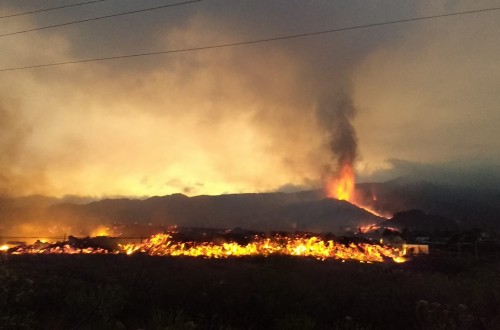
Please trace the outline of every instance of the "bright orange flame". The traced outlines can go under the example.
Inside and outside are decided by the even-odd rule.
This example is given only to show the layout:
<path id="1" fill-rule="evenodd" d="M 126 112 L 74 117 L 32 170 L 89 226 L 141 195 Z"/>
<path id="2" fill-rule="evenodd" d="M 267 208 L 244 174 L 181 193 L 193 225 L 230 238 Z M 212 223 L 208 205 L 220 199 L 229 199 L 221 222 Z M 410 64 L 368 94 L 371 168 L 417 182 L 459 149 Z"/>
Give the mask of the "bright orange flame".
<path id="1" fill-rule="evenodd" d="M 110 228 L 101 225 L 91 232 L 90 236 L 92 237 L 103 236 L 110 236 Z"/>
<path id="2" fill-rule="evenodd" d="M 401 251 L 394 247 L 363 243 L 344 245 L 332 240 L 325 241 L 317 237 L 295 237 L 277 236 L 273 238 L 260 238 L 246 245 L 241 245 L 235 242 L 220 243 L 206 242 L 175 242 L 169 234 L 156 234 L 144 242 L 137 244 L 131 244 L 119 245 L 120 253 L 125 253 L 129 255 L 136 253 L 145 253 L 156 256 L 180 256 L 189 257 L 222 258 L 249 256 L 257 256 L 284 255 L 302 257 L 311 257 L 321 260 L 331 259 L 354 260 L 365 263 L 382 262 L 388 259 L 398 263 L 407 261 Z"/>
<path id="3" fill-rule="evenodd" d="M 355 190 L 355 179 L 354 170 L 352 164 L 346 162 L 342 164 L 339 173 L 334 177 L 332 176 L 327 183 L 326 192 L 328 198 L 335 198 L 339 200 L 344 200 L 377 216 L 387 218 L 389 217 L 376 211 L 372 208 L 361 201 L 356 197 Z M 376 196 L 374 194 L 373 200 L 376 200 Z M 374 225 L 367 226 L 367 228 L 373 226 Z"/>
<path id="4" fill-rule="evenodd" d="M 9 246 L 5 244 L 6 245 L 1 245 L 0 247 L 0 251 L 7 251 L 9 248 Z"/>
<path id="5" fill-rule="evenodd" d="M 233 242 L 218 243 L 214 242 L 184 242 L 174 241 L 171 235 L 159 233 L 140 243 L 119 244 L 118 250 L 110 251 L 100 248 L 77 248 L 67 244 L 40 248 L 33 246 L 20 247 L 11 254 L 125 254 L 144 253 L 155 256 L 221 258 L 254 256 L 286 255 L 300 257 L 311 257 L 321 260 L 331 259 L 348 260 L 354 260 L 364 263 L 383 262 L 387 260 L 392 260 L 398 263 L 406 261 L 403 251 L 393 247 L 374 244 L 361 243 L 357 244 L 353 243 L 346 245 L 330 240 L 326 241 L 318 237 L 278 236 L 271 238 L 265 238 L 255 237 L 254 241 L 244 245 Z"/>
<path id="6" fill-rule="evenodd" d="M 340 200 L 351 201 L 353 196 L 354 191 L 355 183 L 354 171 L 352 165 L 348 163 L 344 163 L 341 167 L 339 172 L 337 176 L 329 180 L 327 188 L 327 197 L 331 198 L 335 198 Z"/>

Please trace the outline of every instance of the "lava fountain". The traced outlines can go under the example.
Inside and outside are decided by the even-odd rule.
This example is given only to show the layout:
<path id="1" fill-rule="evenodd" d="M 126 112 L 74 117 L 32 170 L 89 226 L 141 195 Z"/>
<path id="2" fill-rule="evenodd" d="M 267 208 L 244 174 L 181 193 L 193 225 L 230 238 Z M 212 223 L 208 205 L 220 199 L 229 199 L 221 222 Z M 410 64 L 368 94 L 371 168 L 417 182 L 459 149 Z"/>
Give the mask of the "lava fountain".
<path id="1" fill-rule="evenodd" d="M 327 180 L 325 189 L 327 198 L 333 198 L 346 201 L 375 215 L 386 219 L 391 217 L 376 211 L 360 198 L 357 196 L 355 188 L 355 177 L 353 165 L 348 162 L 343 162 L 340 166 L 340 168 L 336 175 L 331 175 Z"/>
<path id="2" fill-rule="evenodd" d="M 352 165 L 348 163 L 342 164 L 338 173 L 336 176 L 331 176 L 327 182 L 326 193 L 328 198 L 335 198 L 339 200 L 343 200 L 347 201 L 352 202 L 354 195 L 355 180 L 354 171 Z"/>

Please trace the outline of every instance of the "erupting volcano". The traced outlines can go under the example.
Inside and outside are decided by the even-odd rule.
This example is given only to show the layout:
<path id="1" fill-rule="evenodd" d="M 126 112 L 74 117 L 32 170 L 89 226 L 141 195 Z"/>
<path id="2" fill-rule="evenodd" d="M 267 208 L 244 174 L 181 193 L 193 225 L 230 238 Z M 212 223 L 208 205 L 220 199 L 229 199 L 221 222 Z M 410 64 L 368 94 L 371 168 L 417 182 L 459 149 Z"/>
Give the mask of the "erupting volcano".
<path id="1" fill-rule="evenodd" d="M 351 164 L 343 163 L 341 167 L 338 175 L 329 179 L 327 183 L 326 194 L 328 198 L 335 198 L 339 200 L 343 200 L 348 201 L 352 203 L 353 198 L 354 194 L 355 181 L 354 172 Z"/>
<path id="2" fill-rule="evenodd" d="M 376 211 L 365 202 L 361 197 L 356 194 L 355 185 L 355 179 L 354 170 L 352 164 L 347 163 L 343 163 L 340 168 L 337 175 L 331 175 L 328 179 L 325 185 L 325 193 L 327 198 L 333 198 L 346 201 L 375 215 L 384 218 L 388 218 L 391 216 Z M 367 226 L 371 228 L 373 226 Z"/>
<path id="3" fill-rule="evenodd" d="M 358 155 L 357 136 L 352 122 L 355 112 L 355 108 L 351 98 L 346 95 L 339 95 L 336 97 L 329 96 L 318 106 L 318 113 L 325 118 L 326 129 L 329 133 L 330 147 L 332 157 L 336 163 L 336 170 L 329 172 L 325 184 L 325 193 L 327 198 L 333 198 L 346 201 L 375 215 L 380 217 L 387 218 L 387 216 L 381 214 L 370 207 L 368 202 L 356 194 L 355 185 L 355 181 L 354 164 Z"/>

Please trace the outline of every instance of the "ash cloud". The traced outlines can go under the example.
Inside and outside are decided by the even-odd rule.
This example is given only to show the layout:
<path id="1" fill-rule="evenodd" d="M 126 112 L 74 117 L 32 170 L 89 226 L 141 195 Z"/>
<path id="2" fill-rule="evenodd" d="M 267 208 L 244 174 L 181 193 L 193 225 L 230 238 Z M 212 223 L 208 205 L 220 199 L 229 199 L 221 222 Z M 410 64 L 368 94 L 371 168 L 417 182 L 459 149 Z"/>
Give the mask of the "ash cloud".
<path id="1" fill-rule="evenodd" d="M 471 55 L 476 40 L 483 40 L 479 27 L 496 32 L 498 21 L 474 16 L 466 19 L 382 27 L 307 38 L 214 50 L 58 67 L 20 72 L 3 73 L 0 86 L 19 103 L 16 114 L 27 119 L 28 126 L 5 125 L 4 136 L 19 136 L 18 145 L 7 162 L 3 189 L 17 195 L 33 194 L 103 196 L 110 195 L 147 196 L 175 193 L 183 190 L 197 194 L 272 191 L 286 183 L 304 188 L 317 186 L 326 164 L 334 167 L 337 161 L 363 159 L 367 172 L 379 169 L 392 154 L 401 159 L 433 161 L 437 155 L 447 155 L 447 146 L 462 130 L 465 139 L 471 140 L 465 118 L 474 109 L 483 106 L 480 117 L 497 116 L 493 111 L 495 93 L 481 86 L 495 86 L 495 70 L 484 68 L 491 76 L 487 81 L 475 80 L 477 86 L 459 88 L 460 76 L 443 82 L 446 72 L 435 73 L 441 58 L 450 59 L 450 72 L 458 72 L 462 63 L 468 63 L 470 74 L 480 61 L 480 56 L 471 56 L 468 60 L 457 56 Z M 413 2 L 397 5 L 392 1 L 307 2 L 306 1 L 255 1 L 207 2 L 114 19 L 47 30 L 1 39 L 0 63 L 6 67 L 227 43 L 363 24 L 469 8 L 467 2 L 437 2 L 431 3 Z M 67 10 L 8 20 L 6 26 L 13 30 L 55 22 L 115 13 L 118 7 L 110 3 L 81 7 L 78 12 Z M 447 132 L 453 107 L 446 103 L 452 95 L 436 99 L 437 92 L 456 89 L 461 91 L 481 89 L 481 101 L 462 100 L 459 113 L 454 114 L 455 136 L 442 136 L 440 143 L 418 142 L 423 136 L 435 136 L 436 131 Z M 33 6 L 32 2 L 17 1 L 0 7 L 5 13 L 22 11 Z M 486 36 L 490 46 L 481 48 L 481 54 L 492 54 L 499 37 L 490 33 Z M 122 1 L 120 10 L 134 9 L 144 2 Z M 489 141 L 496 141 L 498 130 L 489 124 L 488 135 Z M 172 178 L 179 178 L 184 185 L 164 185 Z M 40 174 L 36 179 L 18 181 L 15 177 L 29 178 L 34 172 Z M 485 62 L 496 68 L 498 60 L 490 56 Z M 422 108 L 442 116 L 421 115 Z M 496 144 L 484 145 L 484 152 L 490 152 Z M 466 29 L 481 21 L 473 34 Z M 436 45 L 447 51 L 434 53 Z M 449 35 L 460 36 L 450 44 Z M 483 142 L 476 131 L 476 142 Z M 459 25 L 460 35 L 452 31 Z"/>
<path id="2" fill-rule="evenodd" d="M 339 166 L 343 164 L 353 165 L 357 156 L 357 137 L 355 129 L 352 122 L 355 115 L 355 108 L 352 99 L 348 94 L 337 94 L 337 97 L 327 97 L 320 101 L 318 108 L 318 116 L 322 124 L 329 134 L 329 146 L 333 157 Z"/>
<path id="3" fill-rule="evenodd" d="M 8 100 L 0 97 L 0 186 L 0 195 L 7 195 L 16 191 L 23 185 L 23 181 L 28 179 L 25 172 L 19 168 L 19 163 L 22 159 L 26 142 L 31 132 L 31 127 L 16 110 L 17 107 L 14 101 Z"/>

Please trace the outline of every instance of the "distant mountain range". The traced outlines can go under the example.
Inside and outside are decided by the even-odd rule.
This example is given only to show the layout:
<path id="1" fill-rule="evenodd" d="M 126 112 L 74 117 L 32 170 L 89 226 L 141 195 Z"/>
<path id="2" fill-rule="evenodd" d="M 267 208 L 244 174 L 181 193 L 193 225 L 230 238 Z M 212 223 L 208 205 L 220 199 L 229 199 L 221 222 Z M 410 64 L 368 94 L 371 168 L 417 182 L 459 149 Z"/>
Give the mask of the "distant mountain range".
<path id="1" fill-rule="evenodd" d="M 413 180 L 406 178 L 401 178 L 381 183 L 365 183 L 357 185 L 358 190 L 366 196 L 375 195 L 376 199 L 373 203 L 374 209 L 387 211 L 393 214 L 404 211 L 418 209 L 428 214 L 437 215 L 456 221 L 458 225 L 464 228 L 479 227 L 485 229 L 500 229 L 500 187 L 473 188 L 447 185 L 439 185 L 420 180 Z"/>
<path id="2" fill-rule="evenodd" d="M 386 226 L 419 230 L 455 229 L 469 227 L 498 228 L 500 217 L 500 190 L 468 190 L 434 184 L 422 181 L 412 181 L 403 178 L 382 183 L 365 183 L 357 185 L 358 194 L 365 196 L 374 209 L 395 214 L 392 219 L 386 220 L 344 201 L 325 199 L 322 191 L 318 190 L 290 193 L 261 193 L 190 197 L 180 194 L 142 199 L 131 199 L 123 198 L 92 201 L 75 197 L 67 198 L 62 200 L 43 196 L 33 196 L 18 198 L 0 198 L 0 232 L 39 230 L 51 227 L 64 227 L 73 232 L 85 233 L 100 225 L 120 224 L 125 225 L 174 225 L 190 227 L 233 228 L 237 227 L 254 230 L 272 230 L 326 232 L 338 233 L 347 230 L 356 231 L 358 227 L 381 223 Z"/>
<path id="3" fill-rule="evenodd" d="M 155 224 L 165 224 L 195 227 L 230 228 L 238 227 L 255 230 L 315 231 L 320 232 L 338 231 L 347 228 L 355 228 L 384 220 L 347 202 L 331 199 L 324 199 L 319 191 L 309 191 L 297 193 L 275 193 L 233 194 L 214 196 L 200 196 L 190 197 L 180 194 L 158 197 L 154 197 L 143 200 L 119 199 L 108 199 L 81 205 L 73 204 L 59 204 L 49 207 L 49 213 L 54 220 L 60 220 L 77 217 L 80 222 L 85 221 L 106 223 L 113 222 L 124 224 L 150 223 Z"/>

